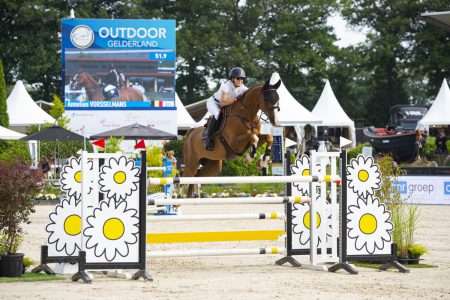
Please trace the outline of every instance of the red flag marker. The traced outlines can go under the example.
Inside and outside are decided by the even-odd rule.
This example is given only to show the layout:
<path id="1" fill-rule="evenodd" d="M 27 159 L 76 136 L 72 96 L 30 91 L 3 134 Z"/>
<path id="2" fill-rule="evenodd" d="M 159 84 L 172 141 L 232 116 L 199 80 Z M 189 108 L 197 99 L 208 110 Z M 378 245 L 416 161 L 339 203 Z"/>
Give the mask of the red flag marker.
<path id="1" fill-rule="evenodd" d="M 103 139 L 99 139 L 97 140 L 91 141 L 91 144 L 100 148 L 104 149 L 105 147 L 105 139 L 101 138 Z"/>
<path id="2" fill-rule="evenodd" d="M 146 148 L 144 139 L 140 139 L 140 141 L 139 139 L 134 147 L 136 149 L 144 149 Z"/>

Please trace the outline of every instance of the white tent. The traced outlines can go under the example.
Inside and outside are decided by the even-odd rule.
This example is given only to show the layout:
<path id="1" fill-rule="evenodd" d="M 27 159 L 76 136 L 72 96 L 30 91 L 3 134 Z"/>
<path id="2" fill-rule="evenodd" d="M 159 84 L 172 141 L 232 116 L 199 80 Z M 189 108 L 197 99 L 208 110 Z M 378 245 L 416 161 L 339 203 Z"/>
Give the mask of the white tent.
<path id="1" fill-rule="evenodd" d="M 25 136 L 25 135 L 9 129 L 4 127 L 0 126 L 0 140 L 16 140 L 21 138 Z"/>
<path id="2" fill-rule="evenodd" d="M 177 94 L 175 94 L 176 103 L 177 111 L 177 126 L 178 130 L 186 130 L 191 128 L 195 126 L 196 122 L 195 121 L 188 112 L 181 101 Z"/>
<path id="3" fill-rule="evenodd" d="M 349 118 L 349 117 L 342 108 L 335 96 L 328 79 L 326 82 L 319 99 L 313 109 L 312 112 L 316 117 L 321 119 L 323 123 L 318 126 L 337 127 L 345 127 L 349 128 L 350 137 L 349 137 L 352 141 L 352 147 L 356 146 L 356 135 L 354 121 Z"/>
<path id="4" fill-rule="evenodd" d="M 203 116 L 194 126 L 195 127 L 202 127 L 206 125 L 207 121 L 211 115 L 212 114 L 207 111 Z"/>
<path id="5" fill-rule="evenodd" d="M 55 119 L 48 114 L 37 105 L 33 100 L 26 90 L 22 81 L 18 80 L 16 84 L 9 96 L 7 100 L 7 107 L 9 118 L 10 127 L 19 130 L 23 131 L 27 127 L 31 125 L 41 125 L 47 123 L 54 123 Z"/>
<path id="6" fill-rule="evenodd" d="M 450 125 L 450 90 L 446 80 L 444 79 L 442 83 L 441 87 L 432 105 L 422 119 L 418 123 L 417 128 L 426 128 L 432 125 Z"/>
<path id="7" fill-rule="evenodd" d="M 282 81 L 280 87 L 276 90 L 280 98 L 279 104 L 280 108 L 277 117 L 277 126 L 293 126 L 310 124 L 312 125 L 321 123 L 321 119 L 315 116 L 298 102 L 290 93 L 287 89 Z M 273 76 L 276 74 L 275 72 Z"/>

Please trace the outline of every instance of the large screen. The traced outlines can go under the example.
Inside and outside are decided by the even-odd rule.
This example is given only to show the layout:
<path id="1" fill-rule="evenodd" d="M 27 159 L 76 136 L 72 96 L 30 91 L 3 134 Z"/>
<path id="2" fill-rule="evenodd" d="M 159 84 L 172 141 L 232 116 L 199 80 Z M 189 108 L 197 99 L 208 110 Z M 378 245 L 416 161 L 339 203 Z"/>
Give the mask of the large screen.
<path id="1" fill-rule="evenodd" d="M 175 20 L 131 20 L 109 19 L 63 19 L 62 24 L 62 55 L 64 90 L 63 95 L 66 114 L 70 119 L 70 128 L 85 135 L 90 135 L 136 123 L 148 125 L 172 134 L 176 134 L 175 77 L 176 50 Z"/>

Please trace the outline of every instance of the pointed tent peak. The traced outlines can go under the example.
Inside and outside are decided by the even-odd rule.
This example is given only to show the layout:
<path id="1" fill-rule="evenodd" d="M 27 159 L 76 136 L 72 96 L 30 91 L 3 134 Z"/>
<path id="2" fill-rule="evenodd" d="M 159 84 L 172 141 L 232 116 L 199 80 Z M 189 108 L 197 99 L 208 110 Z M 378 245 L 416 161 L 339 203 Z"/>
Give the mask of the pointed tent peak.
<path id="1" fill-rule="evenodd" d="M 282 79 L 279 76 L 280 83 L 281 83 L 277 90 L 280 99 L 279 103 L 280 109 L 277 116 L 278 120 L 278 126 L 290 126 L 311 124 L 312 125 L 321 123 L 321 119 L 315 116 L 308 110 L 297 101 L 288 90 L 284 84 Z"/>
<path id="2" fill-rule="evenodd" d="M 183 104 L 177 93 L 175 93 L 175 102 L 177 110 L 177 125 L 178 129 L 189 129 L 195 127 L 196 123 Z"/>
<path id="3" fill-rule="evenodd" d="M 450 115 L 450 90 L 448 85 L 446 79 L 443 79 L 440 89 L 433 103 L 423 118 L 417 123 L 417 128 L 422 129 L 420 128 L 425 128 L 430 125 L 450 125 L 450 120 L 448 116 Z"/>
<path id="4" fill-rule="evenodd" d="M 354 126 L 354 123 L 343 109 L 339 103 L 333 91 L 329 80 L 326 80 L 324 87 L 319 98 L 312 111 L 312 113 L 318 117 L 322 117 L 324 126 L 344 126 L 342 127 L 350 126 Z"/>
<path id="5" fill-rule="evenodd" d="M 328 79 L 326 79 L 325 84 L 318 101 L 315 106 L 313 110 L 314 113 L 314 111 L 319 104 L 319 103 L 331 101 L 339 103 L 333 91 L 330 83 Z"/>
<path id="6" fill-rule="evenodd" d="M 274 72 L 274 74 L 273 72 L 269 81 L 269 84 L 272 85 L 276 84 L 277 82 L 281 80 L 280 76 L 278 72 Z"/>
<path id="7" fill-rule="evenodd" d="M 56 120 L 43 110 L 36 104 L 27 91 L 22 81 L 18 80 L 15 85 L 13 89 L 7 99 L 7 103 L 8 113 L 10 121 L 10 126 L 14 127 L 17 126 L 27 126 L 37 124 L 54 123 Z"/>
<path id="8" fill-rule="evenodd" d="M 446 94 L 450 94 L 450 89 L 447 82 L 446 78 L 444 78 L 442 82 L 441 87 L 439 93 L 441 93 L 441 91 Z M 439 94 L 438 95 L 439 97 Z"/>

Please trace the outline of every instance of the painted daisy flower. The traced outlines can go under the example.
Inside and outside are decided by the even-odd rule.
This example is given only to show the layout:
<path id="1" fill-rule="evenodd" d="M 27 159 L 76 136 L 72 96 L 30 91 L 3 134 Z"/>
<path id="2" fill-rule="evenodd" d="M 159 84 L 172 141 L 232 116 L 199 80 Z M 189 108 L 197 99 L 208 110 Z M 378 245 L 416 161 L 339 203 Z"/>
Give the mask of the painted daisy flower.
<path id="1" fill-rule="evenodd" d="M 293 204 L 292 219 L 294 238 L 298 239 L 300 245 L 309 247 L 310 243 L 310 228 L 311 224 L 310 213 L 310 209 L 309 204 Z M 325 224 L 329 224 L 329 220 L 331 217 L 330 205 L 325 204 L 325 208 L 321 205 L 317 205 L 316 216 L 316 228 L 319 228 Z M 320 235 L 319 231 L 317 235 L 317 247 L 319 247 L 320 243 L 327 240 L 327 237 L 331 237 L 331 226 L 326 226 L 325 229 Z M 296 238 L 295 235 L 299 235 Z"/>
<path id="2" fill-rule="evenodd" d="M 138 239 L 139 223 L 138 212 L 134 209 L 127 209 L 127 205 L 126 201 L 117 202 L 112 199 L 101 202 L 99 207 L 95 208 L 92 215 L 87 218 L 87 226 L 83 233 L 86 237 L 86 249 L 93 249 L 96 257 L 103 257 L 108 261 L 113 261 L 117 255 L 125 257 L 129 254 L 129 245 L 137 243 Z"/>
<path id="3" fill-rule="evenodd" d="M 356 159 L 352 159 L 350 164 L 347 168 L 347 177 L 348 187 L 360 196 L 365 198 L 369 195 L 373 195 L 375 190 L 379 189 L 381 184 L 381 175 L 379 171 L 378 167 L 374 162 L 373 157 L 368 157 L 366 158 L 360 154 Z"/>
<path id="4" fill-rule="evenodd" d="M 303 155 L 297 159 L 295 163 L 295 165 L 291 166 L 291 171 L 293 175 L 302 176 L 309 176 L 311 175 L 310 166 L 310 161 L 308 156 L 304 155 Z M 293 182 L 292 185 L 297 189 L 293 189 L 293 194 L 296 195 L 306 196 L 309 195 L 309 183 L 307 182 Z"/>
<path id="5" fill-rule="evenodd" d="M 103 166 L 100 174 L 100 178 L 99 182 L 100 186 L 100 191 L 106 193 L 107 198 L 111 199 L 113 198 L 117 201 L 124 200 L 134 192 L 138 190 L 139 176 L 139 168 L 135 167 L 133 160 L 129 160 L 124 156 L 122 156 L 118 159 L 114 158 L 110 158 L 108 162 Z"/>
<path id="6" fill-rule="evenodd" d="M 385 246 L 385 242 L 391 242 L 391 234 L 393 226 L 390 220 L 391 213 L 386 208 L 384 204 L 380 204 L 378 199 L 370 196 L 366 200 L 359 198 L 356 205 L 352 205 L 348 207 L 347 223 L 348 233 L 348 237 L 355 240 L 355 248 L 359 251 L 365 248 L 368 254 L 373 254 L 377 250 L 383 250 Z"/>
<path id="7" fill-rule="evenodd" d="M 63 167 L 60 179 L 61 189 L 66 193 L 68 197 L 75 197 L 77 200 L 81 198 L 81 186 L 82 180 L 81 161 L 81 157 L 77 158 L 75 157 L 71 157 L 68 164 Z M 93 162 L 89 159 L 88 164 L 89 171 L 93 170 Z M 92 191 L 92 187 L 90 185 L 88 195 Z M 89 182 L 89 184 L 93 185 L 93 182 Z"/>
<path id="8" fill-rule="evenodd" d="M 80 249 L 81 241 L 81 228 L 82 224 L 81 219 L 81 201 L 77 201 L 73 196 L 72 198 L 63 200 L 60 204 L 56 205 L 54 212 L 50 213 L 49 218 L 51 222 L 46 226 L 46 230 L 49 234 L 48 241 L 49 246 L 52 245 L 55 247 L 57 252 L 64 252 L 64 254 L 69 256 L 76 255 Z"/>

